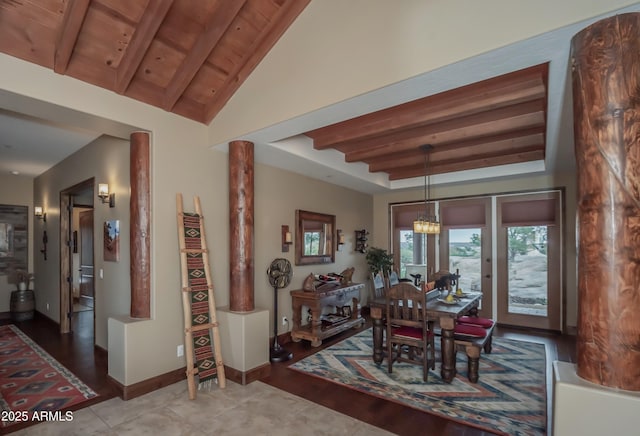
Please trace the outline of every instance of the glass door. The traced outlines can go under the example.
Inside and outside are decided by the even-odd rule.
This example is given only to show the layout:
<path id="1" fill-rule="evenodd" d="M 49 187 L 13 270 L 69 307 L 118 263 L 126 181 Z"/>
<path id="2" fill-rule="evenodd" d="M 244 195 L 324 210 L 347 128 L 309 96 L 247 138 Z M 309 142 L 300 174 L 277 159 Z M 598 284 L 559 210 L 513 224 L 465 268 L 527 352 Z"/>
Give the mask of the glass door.
<path id="1" fill-rule="evenodd" d="M 560 192 L 547 193 L 499 197 L 497 201 L 498 218 L 497 307 L 498 322 L 504 324 L 561 331 L 561 265 L 560 220 Z"/>
<path id="2" fill-rule="evenodd" d="M 492 303 L 492 288 L 491 270 L 492 266 L 491 207 L 491 198 L 478 198 L 474 199 L 443 201 L 440 206 L 443 229 L 440 235 L 440 269 L 459 274 L 459 285 L 463 292 L 482 292 L 482 299 L 479 307 L 481 316 L 493 318 Z"/>

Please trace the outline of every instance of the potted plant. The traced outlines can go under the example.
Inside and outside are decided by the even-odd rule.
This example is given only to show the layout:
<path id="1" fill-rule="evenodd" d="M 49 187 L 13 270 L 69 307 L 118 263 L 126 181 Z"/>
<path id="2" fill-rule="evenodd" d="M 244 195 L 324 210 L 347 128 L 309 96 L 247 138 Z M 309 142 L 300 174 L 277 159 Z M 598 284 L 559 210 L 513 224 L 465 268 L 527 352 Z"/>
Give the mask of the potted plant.
<path id="1" fill-rule="evenodd" d="M 28 273 L 27 271 L 18 269 L 20 270 L 16 270 L 15 282 L 18 290 L 23 291 L 29 290 L 31 281 L 33 280 L 34 276 L 32 273 Z"/>
<path id="2" fill-rule="evenodd" d="M 384 276 L 388 276 L 392 269 L 393 265 L 393 255 L 385 249 L 374 247 L 372 247 L 367 250 L 366 255 L 366 260 L 370 271 L 373 275 L 378 272 L 382 272 Z"/>
<path id="3" fill-rule="evenodd" d="M 35 307 L 35 295 L 33 291 L 29 289 L 30 283 L 34 278 L 34 275 L 22 269 L 14 269 L 11 273 L 10 278 L 10 282 L 16 284 L 17 290 L 12 292 L 11 293 L 10 308 L 12 319 L 15 321 L 23 321 L 31 319 L 34 317 Z"/>

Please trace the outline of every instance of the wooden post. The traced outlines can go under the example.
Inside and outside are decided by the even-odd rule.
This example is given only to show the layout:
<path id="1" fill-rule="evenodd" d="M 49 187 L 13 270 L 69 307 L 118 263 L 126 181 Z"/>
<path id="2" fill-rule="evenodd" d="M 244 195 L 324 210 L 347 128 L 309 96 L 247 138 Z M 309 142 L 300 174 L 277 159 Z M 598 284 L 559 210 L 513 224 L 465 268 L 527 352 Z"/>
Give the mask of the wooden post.
<path id="1" fill-rule="evenodd" d="M 249 312 L 254 310 L 254 254 L 253 250 L 254 238 L 254 144 L 247 141 L 231 141 L 229 145 L 229 180 L 230 246 L 230 310 L 236 312 Z"/>
<path id="2" fill-rule="evenodd" d="M 130 273 L 131 299 L 130 316 L 134 318 L 150 318 L 150 278 L 151 274 L 150 267 L 150 169 L 149 136 L 148 132 L 133 132 L 130 138 L 130 185 L 131 189 L 130 208 Z"/>
<path id="3" fill-rule="evenodd" d="M 632 391 L 640 390 L 640 243 L 640 146 L 638 142 L 640 121 L 640 13 L 629 13 L 615 16 L 599 21 L 577 34 L 572 41 L 574 125 L 578 183 L 578 218 L 579 222 L 577 372 L 580 377 L 600 385 Z"/>

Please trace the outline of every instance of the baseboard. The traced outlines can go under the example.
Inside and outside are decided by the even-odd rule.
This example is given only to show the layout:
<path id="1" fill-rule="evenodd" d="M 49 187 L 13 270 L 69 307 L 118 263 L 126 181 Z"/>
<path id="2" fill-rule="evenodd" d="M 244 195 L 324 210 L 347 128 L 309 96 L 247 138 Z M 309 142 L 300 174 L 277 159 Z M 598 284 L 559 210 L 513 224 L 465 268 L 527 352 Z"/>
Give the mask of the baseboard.
<path id="1" fill-rule="evenodd" d="M 186 379 L 186 366 L 173 371 L 130 385 L 125 386 L 110 376 L 107 376 L 119 397 L 125 401 L 135 398 L 170 385 Z M 270 362 L 246 372 L 242 372 L 229 367 L 225 366 L 225 375 L 226 379 L 239 384 L 245 385 L 257 380 L 270 374 L 271 367 Z"/>
<path id="2" fill-rule="evenodd" d="M 130 385 L 125 386 L 110 376 L 107 376 L 110 382 L 115 389 L 118 396 L 125 401 L 135 398 L 156 390 L 170 385 L 180 381 L 186 379 L 186 366 L 155 377 Z"/>
<path id="3" fill-rule="evenodd" d="M 271 367 L 271 363 L 268 363 L 244 372 L 225 366 L 225 373 L 226 379 L 242 385 L 246 385 L 262 378 L 270 375 Z"/>
<path id="4" fill-rule="evenodd" d="M 0 320 L 6 320 L 11 319 L 11 312 L 0 312 Z"/>

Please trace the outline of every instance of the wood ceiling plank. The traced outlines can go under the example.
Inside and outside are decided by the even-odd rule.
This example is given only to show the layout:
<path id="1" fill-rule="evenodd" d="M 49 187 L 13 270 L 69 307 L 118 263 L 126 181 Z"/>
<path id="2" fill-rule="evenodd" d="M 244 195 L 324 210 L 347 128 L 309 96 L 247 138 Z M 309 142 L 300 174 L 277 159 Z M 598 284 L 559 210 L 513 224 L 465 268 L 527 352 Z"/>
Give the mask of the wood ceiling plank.
<path id="1" fill-rule="evenodd" d="M 114 91 L 120 94 L 124 93 L 131 82 L 135 73 L 142 62 L 146 53 L 155 37 L 170 8 L 173 4 L 173 0 L 155 0 L 150 2 L 148 6 L 144 11 L 120 63 L 117 69 L 116 76 L 116 82 L 114 86 Z"/>
<path id="2" fill-rule="evenodd" d="M 428 171 L 431 175 L 462 171 L 467 170 L 485 168 L 502 165 L 527 162 L 540 160 L 544 160 L 544 150 L 528 150 L 509 155 L 505 155 L 477 158 L 478 159 L 459 160 L 451 162 L 443 162 L 439 163 L 431 162 Z M 400 171 L 392 172 L 389 173 L 389 180 L 399 180 L 409 178 L 424 176 L 424 162 L 422 165 L 411 168 L 406 168 Z"/>
<path id="3" fill-rule="evenodd" d="M 221 38 L 241 8 L 245 5 L 246 0 L 228 0 L 221 3 L 217 13 L 213 14 L 212 19 L 205 30 L 198 39 L 182 64 L 178 67 L 173 80 L 166 89 L 165 95 L 162 106 L 166 110 L 171 110 L 197 73 L 215 46 Z"/>
<path id="4" fill-rule="evenodd" d="M 336 148 L 343 143 L 399 129 L 406 129 L 430 123 L 441 122 L 454 118 L 528 101 L 546 98 L 546 64 L 526 70 L 526 75 L 521 71 L 423 98 L 355 118 L 305 133 L 314 140 L 315 149 Z"/>
<path id="5" fill-rule="evenodd" d="M 360 141 L 349 146 L 345 153 L 345 161 L 350 162 L 361 161 L 372 158 L 418 148 L 422 145 L 428 143 L 435 145 L 499 134 L 522 129 L 544 126 L 545 122 L 544 101 L 535 101 L 497 110 L 452 120 L 439 124 L 416 128 L 371 139 Z M 343 146 L 340 151 L 345 151 Z"/>
<path id="6" fill-rule="evenodd" d="M 37 21 L 31 20 L 22 15 L 20 9 L 14 8 L 5 8 L 0 10 L 0 52 L 49 68 L 53 68 L 53 60 L 54 46 L 57 36 L 57 29 L 42 25 Z"/>
<path id="7" fill-rule="evenodd" d="M 77 40 L 89 6 L 90 0 L 70 0 L 65 10 L 62 23 L 56 45 L 54 57 L 54 64 L 53 68 L 56 73 L 61 74 L 65 74 L 74 48 Z"/>
<path id="8" fill-rule="evenodd" d="M 459 143 L 455 143 L 434 147 L 430 154 L 430 159 L 435 162 L 442 161 L 472 159 L 478 155 L 501 154 L 508 154 L 533 147 L 544 148 L 544 132 L 540 131 L 523 135 L 518 132 Z M 424 162 L 424 152 L 420 150 L 411 151 L 397 154 L 393 156 L 385 156 L 365 161 L 369 166 L 369 172 L 387 172 L 404 168 L 416 166 L 416 162 Z"/>
<path id="9" fill-rule="evenodd" d="M 284 2 L 268 26 L 265 27 L 261 33 L 261 37 L 256 39 L 254 43 L 248 50 L 245 62 L 237 67 L 229 76 L 223 88 L 217 93 L 217 97 L 213 99 L 206 109 L 206 122 L 209 123 L 213 118 L 222 108 L 263 58 L 303 10 L 309 4 L 310 0 L 289 0 Z"/>

